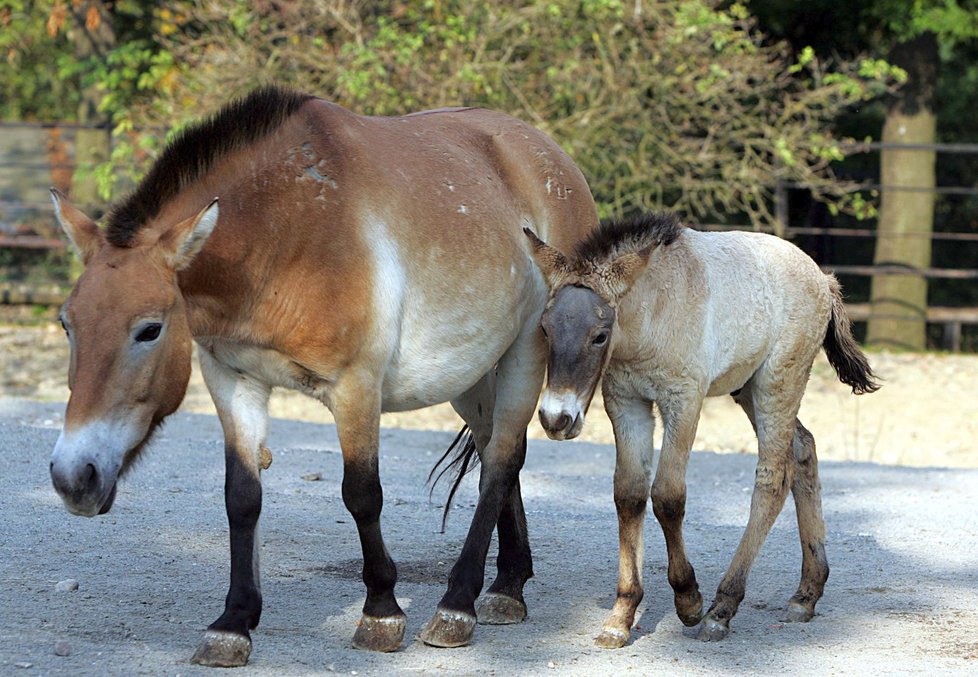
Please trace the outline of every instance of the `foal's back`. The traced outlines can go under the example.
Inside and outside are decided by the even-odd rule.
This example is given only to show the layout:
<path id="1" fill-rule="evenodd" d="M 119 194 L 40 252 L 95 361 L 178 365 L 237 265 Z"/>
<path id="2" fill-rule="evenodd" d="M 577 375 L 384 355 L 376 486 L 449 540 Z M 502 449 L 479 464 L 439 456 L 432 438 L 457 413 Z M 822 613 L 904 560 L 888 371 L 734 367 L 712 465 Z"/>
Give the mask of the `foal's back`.
<path id="1" fill-rule="evenodd" d="M 740 387 L 771 353 L 797 349 L 802 342 L 815 354 L 828 323 L 832 300 L 827 278 L 811 259 L 791 243 L 772 235 L 740 231 L 708 233 L 685 228 L 675 242 L 654 252 L 646 272 L 621 304 L 622 337 L 615 351 L 614 360 L 644 359 L 647 355 L 655 354 L 654 377 L 664 382 L 682 382 L 707 388 L 709 395 L 725 394 Z"/>

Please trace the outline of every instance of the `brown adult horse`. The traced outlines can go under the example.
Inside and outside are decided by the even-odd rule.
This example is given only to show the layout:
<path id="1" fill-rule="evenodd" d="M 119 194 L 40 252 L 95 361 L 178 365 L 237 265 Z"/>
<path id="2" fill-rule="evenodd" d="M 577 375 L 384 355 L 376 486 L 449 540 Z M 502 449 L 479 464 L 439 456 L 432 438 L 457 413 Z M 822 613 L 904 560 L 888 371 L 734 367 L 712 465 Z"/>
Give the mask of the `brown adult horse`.
<path id="1" fill-rule="evenodd" d="M 702 640 L 722 640 L 743 598 L 750 569 L 790 490 L 794 497 L 803 556 L 801 583 L 788 605 L 787 621 L 809 621 L 829 577 L 814 438 L 796 417 L 813 361 L 822 346 L 840 379 L 856 393 L 874 392 L 878 387 L 867 360 L 852 335 L 838 283 L 792 243 L 770 235 L 744 232 L 706 233 L 685 228 L 674 214 L 645 214 L 631 220 L 606 223 L 577 246 L 569 258 L 528 231 L 536 260 L 553 291 L 541 321 L 549 343 L 548 374 L 539 420 L 551 438 L 567 440 L 578 435 L 599 380 L 617 444 L 614 496 L 619 521 L 620 565 L 616 604 L 596 642 L 613 649 L 625 645 L 642 596 L 642 527 L 649 497 L 664 533 L 668 554 L 668 574 L 679 619 L 691 626 L 701 622 L 703 600 L 686 554 L 682 530 L 686 496 L 685 473 L 704 397 L 731 394 L 747 415 L 758 437 L 758 463 L 748 523 L 739 546 L 698 633 Z M 663 445 L 654 481 L 650 480 L 653 445 L 653 404 L 658 406 L 664 422 Z"/>
<path id="2" fill-rule="evenodd" d="M 531 258 L 522 230 L 527 225 L 567 247 L 598 222 L 586 181 L 571 160 L 546 135 L 511 117 L 480 109 L 448 109 L 392 118 L 364 117 L 307 95 L 265 87 L 182 134 L 164 151 L 137 189 L 108 215 L 104 230 L 54 192 L 57 217 L 87 266 L 61 312 L 71 344 L 70 402 L 51 463 L 52 482 L 71 513 L 89 516 L 104 513 L 112 506 L 118 479 L 139 455 L 155 428 L 181 403 L 191 370 L 191 340 L 197 341 L 203 374 L 220 416 L 226 444 L 226 505 L 230 529 L 231 573 L 224 613 L 209 627 L 193 661 L 222 666 L 246 664 L 261 611 L 257 531 L 270 390 L 276 386 L 295 389 L 321 400 L 334 414 L 343 457 L 342 498 L 358 525 L 367 594 L 354 646 L 390 652 L 402 643 L 406 619 L 393 594 L 397 571 L 381 536 L 382 491 L 377 469 L 380 412 L 408 410 L 450 400 L 472 430 L 483 463 L 478 505 L 466 540 L 437 611 L 422 636 L 431 645 L 458 646 L 471 640 L 492 529 L 499 529 L 498 574 L 478 613 L 484 622 L 520 622 L 526 613 L 521 590 L 532 571 L 518 477 L 525 455 L 525 432 L 541 388 L 546 350 L 536 330 L 548 291 Z"/>

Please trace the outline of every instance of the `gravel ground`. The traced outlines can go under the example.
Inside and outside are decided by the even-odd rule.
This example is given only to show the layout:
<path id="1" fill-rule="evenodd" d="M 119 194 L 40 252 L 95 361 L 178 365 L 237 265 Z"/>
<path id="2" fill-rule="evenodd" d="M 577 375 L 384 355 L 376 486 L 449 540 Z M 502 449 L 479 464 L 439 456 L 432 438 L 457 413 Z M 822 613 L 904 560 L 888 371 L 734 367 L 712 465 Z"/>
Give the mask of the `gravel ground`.
<path id="1" fill-rule="evenodd" d="M 262 519 L 264 612 L 250 666 L 234 672 L 243 676 L 346 674 L 744 674 L 975 674 L 978 669 L 978 470 L 978 424 L 973 400 L 978 356 L 878 354 L 870 357 L 887 384 L 879 393 L 858 398 L 848 395 L 823 361 L 816 364 L 801 416 L 818 440 L 831 576 L 814 621 L 801 625 L 780 623 L 780 613 L 797 584 L 801 563 L 790 500 L 761 553 L 728 640 L 702 644 L 675 618 L 662 536 L 650 513 L 646 527 L 646 593 L 632 642 L 616 652 L 596 648 L 592 642 L 612 604 L 617 572 L 617 536 L 611 492 L 614 453 L 604 413 L 592 409 L 585 441 L 552 443 L 534 428 L 523 481 L 536 574 L 526 587 L 530 617 L 518 627 L 479 626 L 470 647 L 438 651 L 412 639 L 429 619 L 442 593 L 475 505 L 475 477 L 464 483 L 445 534 L 438 533 L 443 490 L 430 499 L 424 481 L 433 460 L 452 440 L 459 420 L 445 407 L 385 417 L 380 461 L 386 496 L 383 528 L 399 570 L 398 597 L 409 616 L 406 646 L 390 656 L 364 653 L 348 647 L 363 599 L 358 538 L 340 497 L 340 458 L 334 428 L 319 404 L 284 393 L 274 397 L 270 444 L 276 460 L 265 476 L 265 508 Z M 68 516 L 51 488 L 46 467 L 63 415 L 67 353 L 59 328 L 0 325 L 0 450 L 6 466 L 0 476 L 0 674 L 197 675 L 216 673 L 187 663 L 202 631 L 222 610 L 228 572 L 221 430 L 196 373 L 183 410 L 171 418 L 142 461 L 123 483 L 111 514 L 90 520 Z M 747 520 L 755 459 L 752 450 L 751 428 L 727 398 L 717 398 L 705 410 L 690 467 L 686 529 L 688 550 L 708 603 Z M 321 482 L 302 479 L 319 472 Z"/>
<path id="2" fill-rule="evenodd" d="M 800 562 L 791 501 L 776 524 L 753 571 L 747 595 L 727 640 L 711 644 L 698 642 L 673 614 L 662 535 L 650 518 L 646 531 L 646 595 L 632 642 L 616 652 L 596 648 L 592 642 L 614 599 L 618 539 L 610 494 L 614 449 L 606 445 L 531 440 L 523 483 L 537 576 L 526 587 L 529 617 L 521 626 L 479 626 L 471 646 L 453 650 L 432 649 L 411 638 L 394 655 L 369 654 L 348 647 L 363 598 L 356 530 L 340 499 L 340 461 L 334 426 L 275 420 L 270 435 L 276 460 L 265 476 L 263 579 L 265 609 L 250 665 L 233 673 L 244 676 L 344 674 L 459 674 L 538 675 L 701 674 L 705 675 L 974 674 L 978 666 L 978 522 L 973 503 L 978 491 L 978 471 L 905 468 L 850 462 L 824 462 L 821 466 L 831 576 L 817 615 L 810 624 L 781 624 L 780 613 L 797 584 Z M 187 662 L 202 630 L 221 610 L 227 582 L 227 533 L 222 498 L 223 466 L 219 425 L 213 416 L 179 413 L 170 421 L 138 468 L 124 481 L 111 514 L 88 520 L 67 515 L 49 484 L 46 461 L 56 438 L 59 405 L 0 398 L 0 450 L 6 465 L 0 476 L 0 548 L 0 674 L 89 675 L 215 675 Z M 430 501 L 423 481 L 436 453 L 451 441 L 452 433 L 383 430 L 381 463 L 386 499 L 384 523 L 388 545 L 399 567 L 398 597 L 408 614 L 408 639 L 418 633 L 435 609 L 477 498 L 474 477 L 464 484 L 446 534 L 439 534 L 440 492 Z M 708 601 L 733 552 L 747 517 L 754 462 L 750 455 L 695 452 L 690 467 L 686 533 L 689 552 Z M 76 579 L 78 590 L 60 591 L 57 584 Z M 321 472 L 322 482 L 301 479 Z"/>
<path id="3" fill-rule="evenodd" d="M 815 436 L 819 457 L 824 460 L 849 460 L 921 467 L 978 467 L 978 408 L 975 404 L 975 385 L 978 381 L 978 355 L 926 354 L 871 352 L 870 362 L 885 384 L 877 393 L 856 397 L 839 382 L 822 354 L 817 358 L 801 410 L 801 419 Z M 0 324 L 0 394 L 49 401 L 66 402 L 69 393 L 66 382 L 68 347 L 60 327 L 54 322 L 32 327 Z M 747 418 L 730 397 L 710 398 L 705 403 L 694 448 L 719 452 L 755 453 L 757 444 Z M 384 415 L 383 425 L 402 429 L 457 431 L 460 421 L 448 404 L 419 411 Z M 272 396 L 271 413 L 275 417 L 331 424 L 329 412 L 319 403 L 296 393 L 278 391 Z M 580 440 L 613 445 L 611 426 L 597 397 Z M 210 398 L 196 368 L 182 410 L 193 413 L 214 413 Z M 547 439 L 535 420 L 530 429 L 531 439 Z"/>

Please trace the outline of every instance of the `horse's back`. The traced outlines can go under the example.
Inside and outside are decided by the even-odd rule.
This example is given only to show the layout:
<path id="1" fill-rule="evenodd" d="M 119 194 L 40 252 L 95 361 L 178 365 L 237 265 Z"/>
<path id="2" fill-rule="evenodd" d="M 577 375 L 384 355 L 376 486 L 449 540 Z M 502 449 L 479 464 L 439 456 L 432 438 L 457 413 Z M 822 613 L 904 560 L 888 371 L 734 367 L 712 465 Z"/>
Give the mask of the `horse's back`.
<path id="1" fill-rule="evenodd" d="M 598 222 L 586 181 L 572 161 L 545 135 L 515 118 L 481 109 L 452 109 L 392 118 L 359 116 L 334 105 L 319 101 L 311 103 L 304 124 L 314 140 L 303 146 L 301 130 L 294 139 L 308 164 L 317 158 L 340 159 L 335 168 L 328 162 L 313 165 L 316 174 L 331 178 L 330 214 L 313 200 L 306 204 L 313 218 L 306 257 L 326 263 L 337 228 L 357 252 L 357 270 L 333 270 L 346 284 L 359 279 L 367 290 L 368 317 L 360 332 L 361 349 L 375 353 L 374 362 L 384 364 L 384 409 L 410 409 L 451 398 L 487 372 L 542 306 L 547 291 L 526 251 L 523 226 L 547 233 L 567 248 Z"/>

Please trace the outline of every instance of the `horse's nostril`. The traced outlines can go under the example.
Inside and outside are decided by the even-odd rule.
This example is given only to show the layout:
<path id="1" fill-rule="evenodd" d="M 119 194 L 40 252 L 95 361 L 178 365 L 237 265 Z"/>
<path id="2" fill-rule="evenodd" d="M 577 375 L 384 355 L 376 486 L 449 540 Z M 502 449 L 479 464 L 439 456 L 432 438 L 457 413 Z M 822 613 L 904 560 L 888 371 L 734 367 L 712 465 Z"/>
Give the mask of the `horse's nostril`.
<path id="1" fill-rule="evenodd" d="M 554 426 L 556 430 L 564 430 L 569 427 L 572 421 L 570 415 L 563 411 L 560 416 L 557 420 L 556 425 Z"/>
<path id="2" fill-rule="evenodd" d="M 96 468 L 93 463 L 86 464 L 86 466 L 82 475 L 82 482 L 85 486 L 90 487 L 97 483 L 98 473 Z"/>

